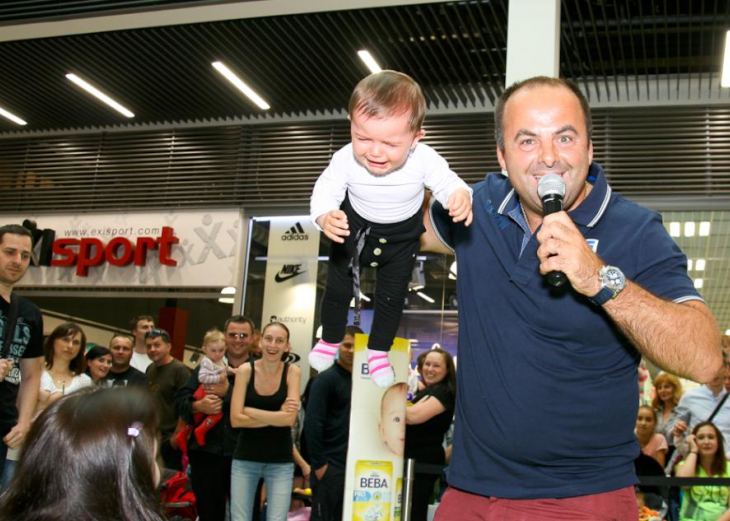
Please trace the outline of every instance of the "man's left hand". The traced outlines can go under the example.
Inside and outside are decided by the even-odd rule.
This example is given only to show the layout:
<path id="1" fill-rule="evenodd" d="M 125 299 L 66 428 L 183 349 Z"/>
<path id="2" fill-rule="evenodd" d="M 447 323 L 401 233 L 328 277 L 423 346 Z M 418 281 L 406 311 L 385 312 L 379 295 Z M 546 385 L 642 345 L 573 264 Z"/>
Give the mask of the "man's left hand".
<path id="1" fill-rule="evenodd" d="M 543 275 L 553 271 L 562 271 L 566 275 L 572 286 L 577 292 L 589 297 L 596 295 L 601 290 L 601 285 L 597 275 L 604 263 L 592 250 L 583 236 L 566 212 L 562 211 L 544 217 L 541 230 L 537 233 L 537 239 L 540 244 L 537 253 L 540 263 L 540 271 Z"/>
<path id="2" fill-rule="evenodd" d="M 18 448 L 22 443 L 29 429 L 29 425 L 23 425 L 19 423 L 14 427 L 13 427 L 7 435 L 3 438 L 3 442 L 11 449 Z"/>

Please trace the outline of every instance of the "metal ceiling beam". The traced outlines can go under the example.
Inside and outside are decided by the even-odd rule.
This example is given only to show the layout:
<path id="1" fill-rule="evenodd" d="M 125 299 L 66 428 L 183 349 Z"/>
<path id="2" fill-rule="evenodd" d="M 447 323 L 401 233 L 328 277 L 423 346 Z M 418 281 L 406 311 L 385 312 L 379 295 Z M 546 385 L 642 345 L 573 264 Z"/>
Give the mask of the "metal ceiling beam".
<path id="1" fill-rule="evenodd" d="M 257 0 L 245 1 L 183 8 L 167 9 L 103 16 L 90 16 L 67 20 L 19 24 L 1 27 L 0 42 L 124 30 L 240 19 L 320 12 L 438 3 L 443 3 L 451 0 Z"/>

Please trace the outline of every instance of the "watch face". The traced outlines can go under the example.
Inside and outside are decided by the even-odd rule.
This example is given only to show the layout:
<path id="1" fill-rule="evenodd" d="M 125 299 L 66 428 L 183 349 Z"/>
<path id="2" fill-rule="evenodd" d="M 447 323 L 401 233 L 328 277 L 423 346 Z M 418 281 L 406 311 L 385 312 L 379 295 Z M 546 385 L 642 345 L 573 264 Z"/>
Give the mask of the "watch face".
<path id="1" fill-rule="evenodd" d="M 614 290 L 618 290 L 622 289 L 625 285 L 625 277 L 623 273 L 617 267 L 609 266 L 603 269 L 603 283 L 608 287 Z"/>

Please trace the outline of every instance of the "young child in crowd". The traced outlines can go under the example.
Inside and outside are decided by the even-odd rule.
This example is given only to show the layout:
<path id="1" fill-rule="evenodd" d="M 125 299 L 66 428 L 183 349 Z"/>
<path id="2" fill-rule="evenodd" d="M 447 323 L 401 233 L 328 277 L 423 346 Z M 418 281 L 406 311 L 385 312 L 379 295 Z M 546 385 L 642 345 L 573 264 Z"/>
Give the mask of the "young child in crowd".
<path id="1" fill-rule="evenodd" d="M 399 324 L 419 245 L 419 237 L 425 230 L 422 223 L 422 207 L 425 185 L 447 209 L 455 222 L 463 221 L 468 226 L 472 221 L 471 190 L 450 168 L 444 158 L 420 141 L 425 135 L 422 125 L 425 116 L 426 102 L 419 85 L 407 75 L 387 70 L 367 76 L 356 87 L 348 103 L 352 142 L 334 154 L 329 165 L 316 182 L 311 199 L 311 220 L 332 241 L 326 287 L 321 309 L 322 337 L 309 354 L 309 363 L 315 370 L 322 371 L 331 365 L 344 335 L 350 301 L 354 298 L 359 302 L 360 264 L 377 268 L 377 285 L 374 314 L 367 353 L 370 376 L 377 385 L 388 388 L 394 381 L 394 373 L 387 356 Z M 356 304 L 355 323 L 359 323 L 359 308 Z"/>
<path id="2" fill-rule="evenodd" d="M 405 417 L 405 408 L 407 387 L 407 383 L 396 383 L 386 390 L 382 397 L 381 406 L 381 416 L 379 424 L 379 429 L 382 442 L 392 453 L 398 456 L 403 456 L 404 450 L 406 426 Z"/>
<path id="3" fill-rule="evenodd" d="M 205 355 L 200 363 L 198 378 L 201 384 L 193 395 L 196 400 L 200 400 L 207 394 L 204 388 L 205 384 L 215 384 L 224 381 L 229 374 L 234 374 L 232 369 L 228 365 L 225 355 L 226 347 L 224 334 L 216 329 L 211 329 L 204 337 L 202 350 Z M 200 446 L 205 446 L 205 434 L 216 425 L 222 419 L 222 413 L 207 416 L 201 413 L 193 414 L 194 425 L 185 425 L 181 428 L 176 437 L 178 445 L 183 452 L 187 452 L 187 441 L 191 432 L 194 432 L 196 440 Z"/>

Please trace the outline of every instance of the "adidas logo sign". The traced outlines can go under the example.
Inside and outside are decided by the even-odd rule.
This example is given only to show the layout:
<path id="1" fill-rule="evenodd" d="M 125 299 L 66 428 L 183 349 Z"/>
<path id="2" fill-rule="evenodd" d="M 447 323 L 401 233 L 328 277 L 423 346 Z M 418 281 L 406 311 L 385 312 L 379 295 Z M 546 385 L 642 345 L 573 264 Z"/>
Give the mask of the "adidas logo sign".
<path id="1" fill-rule="evenodd" d="M 302 240 L 305 241 L 309 239 L 308 235 L 305 231 L 300 222 L 298 222 L 284 233 L 281 237 L 281 241 L 298 241 Z"/>

